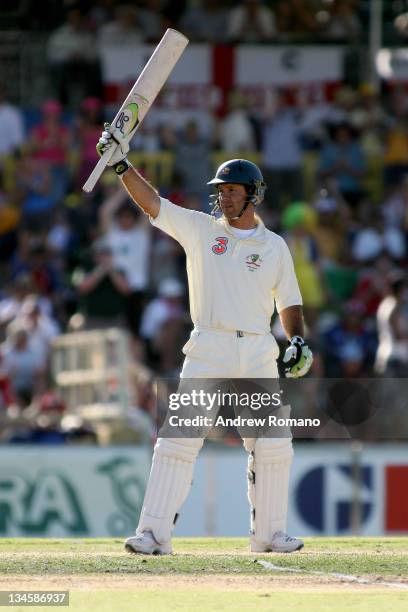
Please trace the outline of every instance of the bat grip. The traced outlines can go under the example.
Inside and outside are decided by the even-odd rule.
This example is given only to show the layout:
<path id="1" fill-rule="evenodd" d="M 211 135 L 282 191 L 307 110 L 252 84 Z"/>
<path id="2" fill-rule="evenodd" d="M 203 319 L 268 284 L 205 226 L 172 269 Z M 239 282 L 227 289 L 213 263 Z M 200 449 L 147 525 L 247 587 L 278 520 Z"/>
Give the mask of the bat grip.
<path id="1" fill-rule="evenodd" d="M 101 157 L 94 168 L 89 177 L 83 186 L 83 191 L 88 193 L 92 191 L 94 187 L 108 163 L 115 150 L 107 150 Z"/>

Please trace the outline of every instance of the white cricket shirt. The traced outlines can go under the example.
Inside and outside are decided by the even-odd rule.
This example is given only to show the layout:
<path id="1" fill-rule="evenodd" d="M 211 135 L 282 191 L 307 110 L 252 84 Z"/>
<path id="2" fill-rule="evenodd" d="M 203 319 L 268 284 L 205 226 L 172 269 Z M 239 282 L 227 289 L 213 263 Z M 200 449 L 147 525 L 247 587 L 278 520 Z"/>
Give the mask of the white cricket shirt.
<path id="1" fill-rule="evenodd" d="M 238 330 L 260 334 L 270 333 L 270 321 L 276 304 L 278 313 L 290 306 L 303 304 L 290 252 L 283 238 L 266 228 L 260 218 L 256 217 L 258 225 L 253 235 L 243 240 L 235 236 L 228 222 L 222 217 L 218 219 L 204 213 L 178 207 L 162 197 L 160 211 L 156 219 L 151 219 L 152 224 L 176 239 L 186 251 L 191 316 L 195 327 L 213 328 L 221 330 Z"/>

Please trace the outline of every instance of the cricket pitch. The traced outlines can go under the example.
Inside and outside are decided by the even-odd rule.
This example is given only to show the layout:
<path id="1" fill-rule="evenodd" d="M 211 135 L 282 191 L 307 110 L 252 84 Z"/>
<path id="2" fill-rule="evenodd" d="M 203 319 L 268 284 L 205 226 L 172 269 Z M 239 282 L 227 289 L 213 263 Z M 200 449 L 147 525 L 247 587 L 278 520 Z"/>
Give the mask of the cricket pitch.
<path id="1" fill-rule="evenodd" d="M 401 612 L 408 609 L 408 538 L 306 538 L 304 550 L 291 554 L 258 554 L 248 552 L 248 540 L 240 538 L 194 538 L 174 540 L 174 554 L 170 556 L 131 555 L 123 550 L 123 541 L 118 539 L 31 539 L 12 538 L 0 540 L 0 590 L 70 590 L 70 610 L 77 612 L 93 610 L 125 612 L 132 610 L 186 610 L 197 612 L 212 610 L 300 610 L 309 612 L 328 610 L 343 611 L 352 609 L 360 612 L 384 611 Z M 352 575 L 369 583 L 349 582 L 333 575 L 333 573 Z M 284 571 L 265 569 L 258 560 L 268 561 Z M 17 610 L 35 609 L 31 606 L 12 606 Z"/>

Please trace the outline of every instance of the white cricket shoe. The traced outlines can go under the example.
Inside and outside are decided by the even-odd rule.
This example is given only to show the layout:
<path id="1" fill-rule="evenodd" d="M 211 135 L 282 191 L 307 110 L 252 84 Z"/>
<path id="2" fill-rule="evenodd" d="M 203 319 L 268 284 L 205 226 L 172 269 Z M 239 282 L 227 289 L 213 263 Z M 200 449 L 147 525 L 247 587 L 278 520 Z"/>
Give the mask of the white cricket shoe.
<path id="1" fill-rule="evenodd" d="M 277 531 L 273 536 L 270 545 L 261 545 L 251 540 L 251 546 L 250 548 L 251 552 L 265 552 L 288 553 L 293 552 L 299 550 L 304 547 L 304 543 L 301 539 L 294 537 L 289 536 L 289 535 L 282 531 Z"/>
<path id="2" fill-rule="evenodd" d="M 139 533 L 137 531 L 135 536 L 128 537 L 124 544 L 126 550 L 130 553 L 160 555 L 172 554 L 172 548 L 170 542 L 163 544 L 158 543 L 155 539 L 151 531 L 148 531 Z"/>

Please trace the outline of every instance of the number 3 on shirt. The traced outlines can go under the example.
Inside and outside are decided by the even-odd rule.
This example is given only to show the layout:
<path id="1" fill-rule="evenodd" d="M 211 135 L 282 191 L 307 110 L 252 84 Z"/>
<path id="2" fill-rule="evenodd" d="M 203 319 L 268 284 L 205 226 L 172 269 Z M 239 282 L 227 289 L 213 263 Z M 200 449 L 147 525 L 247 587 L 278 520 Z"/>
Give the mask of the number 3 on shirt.
<path id="1" fill-rule="evenodd" d="M 227 250 L 228 237 L 218 237 L 214 240 L 216 240 L 217 244 L 213 245 L 212 248 L 212 252 L 218 255 L 224 254 Z"/>

